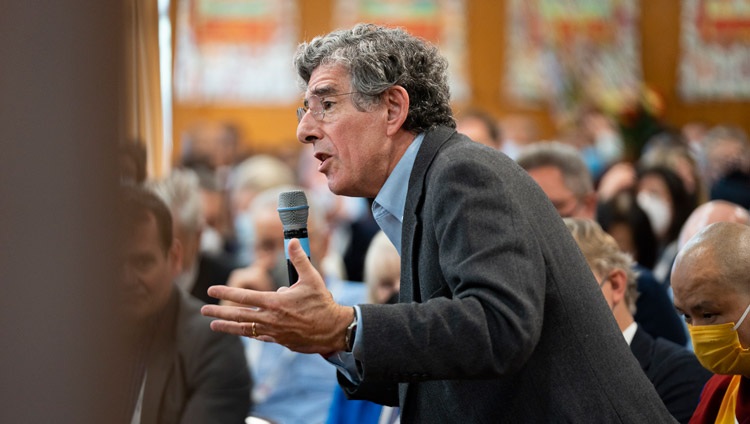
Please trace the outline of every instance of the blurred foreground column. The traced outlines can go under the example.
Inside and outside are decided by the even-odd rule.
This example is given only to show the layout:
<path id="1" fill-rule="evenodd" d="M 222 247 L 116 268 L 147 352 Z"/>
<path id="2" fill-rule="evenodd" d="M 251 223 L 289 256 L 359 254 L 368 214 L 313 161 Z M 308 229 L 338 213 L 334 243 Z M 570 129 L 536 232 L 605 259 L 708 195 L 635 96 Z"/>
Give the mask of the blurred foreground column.
<path id="1" fill-rule="evenodd" d="M 115 150 L 119 138 L 118 119 L 121 107 L 122 31 L 122 2 L 70 0 L 66 1 L 4 0 L 0 17 L 0 199 L 0 368 L 0 423 L 111 423 L 123 397 L 123 367 L 115 311 L 114 197 L 117 182 Z"/>

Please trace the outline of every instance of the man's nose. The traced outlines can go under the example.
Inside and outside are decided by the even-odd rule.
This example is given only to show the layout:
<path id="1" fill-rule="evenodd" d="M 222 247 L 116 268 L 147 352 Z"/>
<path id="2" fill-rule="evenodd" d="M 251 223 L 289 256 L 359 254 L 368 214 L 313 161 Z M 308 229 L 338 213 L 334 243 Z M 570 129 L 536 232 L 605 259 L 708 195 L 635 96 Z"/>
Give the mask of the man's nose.
<path id="1" fill-rule="evenodd" d="M 297 140 L 304 144 L 313 143 L 317 140 L 321 138 L 320 131 L 318 123 L 310 112 L 304 114 L 299 122 L 297 129 Z"/>

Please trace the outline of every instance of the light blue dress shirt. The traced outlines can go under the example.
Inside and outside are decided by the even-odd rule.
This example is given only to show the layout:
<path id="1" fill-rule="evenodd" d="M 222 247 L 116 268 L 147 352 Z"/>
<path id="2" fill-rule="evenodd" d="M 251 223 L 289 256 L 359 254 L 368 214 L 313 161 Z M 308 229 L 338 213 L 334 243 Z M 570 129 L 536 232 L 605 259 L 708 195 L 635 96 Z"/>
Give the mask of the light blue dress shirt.
<path id="1" fill-rule="evenodd" d="M 372 205 L 373 216 L 379 226 L 396 248 L 401 255 L 401 239 L 403 218 L 409 181 L 417 154 L 426 134 L 420 133 L 412 142 L 378 193 Z M 327 359 L 334 365 L 350 380 L 357 385 L 362 379 L 356 366 L 355 358 L 362 349 L 363 329 L 362 315 L 359 307 L 355 306 L 358 321 L 353 352 L 338 352 Z"/>

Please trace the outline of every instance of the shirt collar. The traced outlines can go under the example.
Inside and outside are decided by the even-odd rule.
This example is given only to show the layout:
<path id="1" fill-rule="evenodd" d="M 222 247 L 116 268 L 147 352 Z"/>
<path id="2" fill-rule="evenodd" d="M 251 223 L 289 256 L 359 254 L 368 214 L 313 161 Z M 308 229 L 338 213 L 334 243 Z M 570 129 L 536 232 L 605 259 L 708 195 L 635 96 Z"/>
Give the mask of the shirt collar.
<path id="1" fill-rule="evenodd" d="M 373 216 L 380 227 L 399 250 L 401 231 L 400 223 L 402 224 L 408 188 L 408 183 L 414 164 L 417 154 L 425 136 L 425 133 L 420 133 L 411 143 L 395 167 L 378 193 L 372 205 Z M 397 222 L 397 225 L 388 225 L 387 222 L 392 222 L 394 218 Z"/>

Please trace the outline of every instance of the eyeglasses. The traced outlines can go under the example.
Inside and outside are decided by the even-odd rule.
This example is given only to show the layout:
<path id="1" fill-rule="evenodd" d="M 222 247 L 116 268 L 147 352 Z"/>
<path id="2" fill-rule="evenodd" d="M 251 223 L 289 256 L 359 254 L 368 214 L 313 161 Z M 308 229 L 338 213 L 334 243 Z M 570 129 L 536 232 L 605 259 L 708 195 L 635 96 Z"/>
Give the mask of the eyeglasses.
<path id="1" fill-rule="evenodd" d="M 325 117 L 326 113 L 330 111 L 335 102 L 328 101 L 329 98 L 347 95 L 357 93 L 355 92 L 348 92 L 346 93 L 333 94 L 321 96 L 313 95 L 309 96 L 304 102 L 304 106 L 300 107 L 296 110 L 298 123 L 302 120 L 309 110 L 317 121 L 322 121 Z"/>

